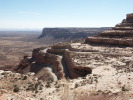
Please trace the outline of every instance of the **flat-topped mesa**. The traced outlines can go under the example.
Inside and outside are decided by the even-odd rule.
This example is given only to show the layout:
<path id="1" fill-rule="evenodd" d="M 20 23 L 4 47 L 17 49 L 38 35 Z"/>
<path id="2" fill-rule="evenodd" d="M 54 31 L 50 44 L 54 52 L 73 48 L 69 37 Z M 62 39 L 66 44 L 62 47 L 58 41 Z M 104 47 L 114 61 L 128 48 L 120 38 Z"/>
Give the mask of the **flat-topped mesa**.
<path id="1" fill-rule="evenodd" d="M 133 46 L 133 13 L 129 14 L 127 14 L 126 19 L 124 19 L 121 23 L 116 25 L 116 26 L 111 29 L 100 33 L 98 36 L 94 37 L 90 37 L 86 38 L 85 43 L 89 43 L 100 44 L 115 45 L 124 46 Z M 105 41 L 106 39 L 106 43 Z"/>
<path id="2" fill-rule="evenodd" d="M 45 38 L 43 39 L 48 38 L 46 39 L 50 38 L 51 40 L 51 38 L 55 40 L 60 39 L 60 41 L 64 41 L 62 42 L 67 41 L 78 39 L 81 39 L 86 37 L 88 36 L 92 36 L 96 35 L 105 30 L 110 29 L 109 27 L 99 28 L 67 28 L 63 27 L 65 28 L 44 28 L 42 32 L 42 34 L 37 38 Z"/>

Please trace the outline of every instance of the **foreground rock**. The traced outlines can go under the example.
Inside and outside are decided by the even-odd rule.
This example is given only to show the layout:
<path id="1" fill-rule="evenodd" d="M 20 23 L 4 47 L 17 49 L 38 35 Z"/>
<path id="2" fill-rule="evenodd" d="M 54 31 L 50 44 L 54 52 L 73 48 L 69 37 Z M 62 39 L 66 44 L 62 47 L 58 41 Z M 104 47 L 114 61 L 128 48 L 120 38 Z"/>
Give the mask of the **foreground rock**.
<path id="1" fill-rule="evenodd" d="M 54 46 L 50 49 L 47 50 L 45 49 L 40 48 L 36 49 L 33 50 L 32 57 L 24 57 L 24 58 L 20 63 L 16 69 L 16 71 L 21 73 L 34 72 L 37 74 L 35 75 L 39 77 L 37 78 L 44 79 L 45 81 L 46 77 L 44 74 L 49 74 L 46 76 L 50 77 L 50 76 L 54 78 L 56 75 L 57 79 L 63 79 L 68 77 L 71 78 L 83 77 L 92 72 L 91 68 L 90 68 L 86 66 L 82 66 L 82 64 L 79 65 L 74 62 L 73 57 L 79 53 L 75 53 L 66 49 L 63 49 L 61 45 L 60 47 L 58 44 L 58 48 L 54 49 L 52 49 L 56 47 Z M 50 75 L 50 72 L 46 71 L 46 68 L 50 68 L 52 70 Z M 54 76 L 52 76 L 53 74 Z"/>

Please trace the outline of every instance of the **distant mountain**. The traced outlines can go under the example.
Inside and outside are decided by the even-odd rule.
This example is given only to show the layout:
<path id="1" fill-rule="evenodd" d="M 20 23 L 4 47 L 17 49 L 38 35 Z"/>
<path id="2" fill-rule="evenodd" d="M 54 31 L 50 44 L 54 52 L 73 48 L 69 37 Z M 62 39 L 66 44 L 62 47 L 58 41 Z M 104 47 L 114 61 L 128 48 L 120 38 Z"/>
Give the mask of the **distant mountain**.
<path id="1" fill-rule="evenodd" d="M 101 28 L 44 28 L 42 32 L 42 34 L 37 38 L 52 37 L 55 39 L 62 39 L 60 38 L 67 39 L 79 39 L 84 38 L 89 36 L 93 36 L 99 34 L 99 33 L 108 29 L 110 29 L 110 27 L 105 27 Z"/>

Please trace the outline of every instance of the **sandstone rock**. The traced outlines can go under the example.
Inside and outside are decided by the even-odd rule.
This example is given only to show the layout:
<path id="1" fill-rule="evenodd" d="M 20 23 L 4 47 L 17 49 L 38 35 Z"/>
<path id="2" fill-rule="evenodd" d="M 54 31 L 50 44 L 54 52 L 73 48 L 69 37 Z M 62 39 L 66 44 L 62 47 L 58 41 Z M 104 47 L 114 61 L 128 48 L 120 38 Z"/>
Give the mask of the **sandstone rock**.
<path id="1" fill-rule="evenodd" d="M 88 67 L 83 66 L 79 66 L 75 65 L 72 59 L 72 56 L 69 54 L 73 52 L 65 52 L 64 57 L 65 62 L 66 62 L 69 73 L 70 78 L 74 78 L 83 77 L 87 75 L 87 74 L 91 74 L 92 73 L 92 69 Z"/>
<path id="2" fill-rule="evenodd" d="M 133 22 L 133 13 L 129 14 L 127 14 L 127 16 L 126 21 L 129 22 Z"/>
<path id="3" fill-rule="evenodd" d="M 7 98 L 6 98 L 2 95 L 0 95 L 0 100 L 7 100 Z"/>
<path id="4" fill-rule="evenodd" d="M 40 78 L 40 77 L 42 78 L 44 74 L 45 73 L 45 74 L 48 73 L 50 75 L 48 70 L 46 71 L 46 68 L 48 65 L 51 69 L 52 67 L 52 72 L 56 74 L 54 75 L 56 75 L 58 79 L 63 79 L 64 77 L 64 71 L 62 65 L 62 57 L 61 57 L 57 55 L 52 54 L 43 52 L 41 52 L 42 48 L 38 48 L 34 50 L 33 51 L 32 56 L 31 58 L 25 57 L 24 58 L 20 63 L 16 69 L 17 72 L 26 73 L 31 72 L 35 72 L 36 75 Z M 41 70 L 42 70 L 43 68 L 46 72 L 47 73 L 43 72 L 43 74 Z M 52 73 L 51 74 L 52 76 Z"/>
<path id="5" fill-rule="evenodd" d="M 57 45 L 52 46 L 52 48 L 47 50 L 46 52 L 42 52 L 43 50 L 42 48 L 38 48 L 33 50 L 32 57 L 24 57 L 24 58 L 20 63 L 16 69 L 16 71 L 22 73 L 35 72 L 35 76 L 36 76 L 40 79 L 46 80 L 50 79 L 50 81 L 53 77 L 53 80 L 56 80 L 55 76 L 56 74 L 57 79 L 64 79 L 66 77 L 72 78 L 83 77 L 92 72 L 92 69 L 83 65 L 76 65 L 74 61 L 71 59 L 74 57 L 70 55 L 73 53 L 69 51 L 77 51 L 69 44 L 64 44 L 66 45 L 61 44 L 57 44 Z M 46 68 L 49 68 L 53 71 L 51 71 Z"/>
<path id="6" fill-rule="evenodd" d="M 4 73 L 4 71 L 2 70 L 0 70 L 0 74 Z"/>
<path id="7" fill-rule="evenodd" d="M 93 37 L 89 37 L 85 39 L 85 43 L 89 43 L 100 44 L 112 45 L 123 46 L 133 46 L 133 14 L 127 14 L 126 20 L 125 18 L 122 22 L 123 23 L 118 24 L 113 28 L 110 30 L 109 30 L 102 32 L 97 36 Z"/>
<path id="8" fill-rule="evenodd" d="M 88 37 L 87 39 L 86 37 L 85 43 L 91 43 L 96 44 L 107 45 L 111 45 L 124 46 L 133 46 L 133 39 L 129 39 L 117 38 L 113 38 L 99 37 Z"/>

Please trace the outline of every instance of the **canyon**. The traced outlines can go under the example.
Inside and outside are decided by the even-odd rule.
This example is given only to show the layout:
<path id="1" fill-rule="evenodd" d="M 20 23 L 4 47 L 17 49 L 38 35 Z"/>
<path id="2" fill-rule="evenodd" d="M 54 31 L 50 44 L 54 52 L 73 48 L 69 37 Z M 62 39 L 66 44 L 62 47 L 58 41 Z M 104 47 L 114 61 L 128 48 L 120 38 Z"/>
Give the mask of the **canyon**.
<path id="1" fill-rule="evenodd" d="M 90 100 L 132 100 L 133 96 L 133 47 L 133 14 L 127 14 L 126 19 L 123 20 L 122 23 L 118 24 L 114 27 L 108 30 L 100 31 L 100 33 L 93 36 L 80 36 L 81 31 L 86 30 L 84 29 L 80 31 L 77 29 L 44 28 L 42 34 L 39 38 L 44 38 L 50 35 L 56 33 L 52 36 L 56 39 L 58 35 L 59 35 L 59 38 L 73 38 L 73 35 L 70 35 L 70 33 L 76 34 L 78 35 L 74 38 L 78 38 L 80 40 L 65 42 L 60 42 L 50 45 L 52 46 L 47 46 L 34 48 L 31 54 L 24 56 L 17 66 L 11 67 L 12 72 L 8 71 L 0 71 L 0 75 L 2 80 L 0 84 L 3 84 L 3 82 L 6 82 L 2 88 L 1 91 L 3 94 L 1 98 L 8 96 L 9 100 L 13 99 L 14 100 L 51 100 L 49 99 L 56 100 L 72 100 L 75 98 L 78 100 L 86 100 L 87 97 Z M 13 93 L 13 85 L 18 85 L 15 87 L 20 87 L 20 91 L 17 93 Z M 58 34 L 59 31 L 63 31 L 60 34 Z M 64 33 L 66 35 L 61 35 Z M 10 86 L 8 85 L 10 82 Z M 80 39 L 79 38 L 84 38 Z"/>
<path id="2" fill-rule="evenodd" d="M 57 79 L 61 79 L 65 78 L 65 76 L 70 78 L 72 79 L 80 77 L 84 77 L 87 75 L 92 73 L 93 71 L 93 69 L 88 62 L 88 58 L 89 60 L 91 56 L 96 56 L 96 59 L 101 59 L 101 56 L 107 56 L 111 57 L 112 56 L 116 57 L 120 56 L 130 56 L 132 53 L 131 54 L 126 52 L 120 53 L 125 49 L 114 47 L 114 51 L 111 50 L 113 45 L 120 46 L 133 46 L 132 31 L 133 30 L 132 26 L 131 26 L 133 22 L 132 19 L 132 14 L 128 14 L 126 19 L 121 23 L 117 25 L 113 28 L 109 30 L 102 32 L 99 34 L 95 36 L 86 38 L 82 41 L 74 43 L 58 43 L 48 48 L 39 48 L 34 50 L 30 59 L 24 58 L 20 64 L 19 64 L 17 69 L 21 71 L 25 70 L 28 72 L 33 70 L 27 70 L 27 67 L 29 67 L 29 69 L 32 69 L 33 62 L 35 66 L 34 69 L 38 68 L 38 65 L 43 67 L 42 68 L 42 69 L 46 67 L 47 66 L 49 66 L 53 72 L 57 77 Z M 112 46 L 107 46 L 100 48 L 97 49 L 97 44 L 106 45 L 110 45 Z M 54 29 L 53 32 L 56 31 L 55 34 L 62 30 L 68 33 L 70 33 L 63 29 Z M 45 31 L 49 31 L 49 29 L 43 29 L 43 34 L 44 32 Z M 22 65 L 24 64 L 23 62 L 29 63 L 26 65 Z M 91 44 L 96 44 L 96 46 L 91 46 Z M 122 25 L 125 24 L 129 24 L 125 26 Z M 117 50 L 121 49 L 123 50 L 119 51 Z M 33 71 L 33 72 L 38 73 L 38 70 L 37 72 Z"/>

